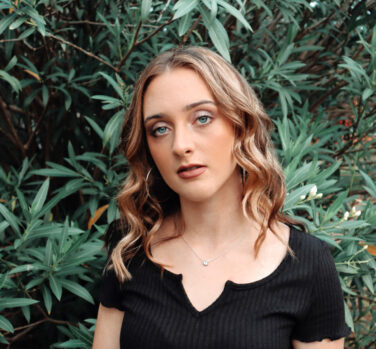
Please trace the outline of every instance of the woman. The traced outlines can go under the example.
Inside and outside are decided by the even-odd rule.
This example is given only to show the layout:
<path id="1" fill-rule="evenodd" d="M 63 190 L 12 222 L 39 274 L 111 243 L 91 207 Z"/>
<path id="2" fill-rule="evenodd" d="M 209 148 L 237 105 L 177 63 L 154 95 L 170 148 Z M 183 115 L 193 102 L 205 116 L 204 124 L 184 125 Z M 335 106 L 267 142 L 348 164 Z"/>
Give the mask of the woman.
<path id="1" fill-rule="evenodd" d="M 192 47 L 168 51 L 155 58 L 147 67 L 136 84 L 133 98 L 124 123 L 123 146 L 131 169 L 118 199 L 122 220 L 119 238 L 113 228 L 106 234 L 110 253 L 109 264 L 102 281 L 101 298 L 93 348 L 303 348 L 343 348 L 344 338 L 350 332 L 344 322 L 343 298 L 337 274 L 328 247 L 318 239 L 292 227 L 293 221 L 281 213 L 285 197 L 285 188 L 282 171 L 274 157 L 269 135 L 272 123 L 264 111 L 253 90 L 235 69 L 218 55 L 205 48 Z"/>

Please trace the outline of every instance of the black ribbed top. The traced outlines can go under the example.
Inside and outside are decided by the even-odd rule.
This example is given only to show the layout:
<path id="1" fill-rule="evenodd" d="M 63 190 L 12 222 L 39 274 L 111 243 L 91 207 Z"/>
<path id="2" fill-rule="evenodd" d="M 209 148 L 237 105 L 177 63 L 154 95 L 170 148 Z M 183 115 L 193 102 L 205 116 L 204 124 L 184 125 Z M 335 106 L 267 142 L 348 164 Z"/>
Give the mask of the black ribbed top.
<path id="1" fill-rule="evenodd" d="M 100 295 L 100 301 L 104 306 L 117 308 L 125 312 L 120 338 L 121 348 L 132 349 L 166 349 L 170 348 L 183 349 L 253 348 L 262 349 L 292 349 L 292 339 L 308 342 L 317 341 L 327 338 L 334 340 L 348 335 L 350 331 L 344 320 L 344 303 L 338 276 L 328 245 L 315 237 L 291 227 L 289 243 L 297 258 L 287 255 L 275 271 L 263 279 L 245 284 L 238 284 L 231 281 L 227 281 L 221 294 L 212 304 L 202 311 L 197 311 L 189 301 L 182 284 L 182 275 L 165 270 L 163 278 L 158 266 L 152 263 L 142 252 L 135 256 L 129 266 L 133 278 L 122 285 L 118 282 L 113 270 L 106 272 L 103 277 Z"/>

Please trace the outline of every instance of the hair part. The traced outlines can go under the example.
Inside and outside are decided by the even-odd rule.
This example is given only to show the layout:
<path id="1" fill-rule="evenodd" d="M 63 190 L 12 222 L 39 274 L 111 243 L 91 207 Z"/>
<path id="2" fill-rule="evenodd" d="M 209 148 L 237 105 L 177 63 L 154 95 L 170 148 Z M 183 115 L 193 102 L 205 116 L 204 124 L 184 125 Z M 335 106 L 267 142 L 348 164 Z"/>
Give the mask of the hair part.
<path id="1" fill-rule="evenodd" d="M 129 164 L 129 173 L 118 196 L 118 201 L 123 229 L 122 237 L 112 251 L 109 262 L 114 269 L 120 281 L 132 278 L 125 265 L 142 246 L 149 259 L 155 262 L 150 252 L 150 245 L 153 237 L 161 227 L 164 218 L 179 211 L 180 205 L 178 195 L 169 188 L 161 177 L 148 150 L 143 122 L 143 99 L 146 89 L 154 77 L 177 68 L 187 68 L 197 72 L 205 82 L 212 93 L 221 112 L 234 125 L 235 139 L 233 154 L 240 170 L 245 173 L 242 206 L 243 212 L 246 217 L 257 222 L 261 228 L 254 247 L 256 257 L 269 229 L 283 242 L 276 230 L 277 223 L 288 223 L 303 226 L 303 224 L 284 215 L 282 209 L 286 195 L 283 172 L 274 155 L 270 135 L 273 125 L 252 88 L 236 69 L 217 54 L 206 48 L 200 47 L 183 47 L 164 52 L 151 61 L 142 73 L 135 85 L 134 93 L 123 124 L 121 147 Z M 293 251 L 287 244 L 288 253 L 294 257 Z M 151 168 L 151 173 L 147 174 Z"/>

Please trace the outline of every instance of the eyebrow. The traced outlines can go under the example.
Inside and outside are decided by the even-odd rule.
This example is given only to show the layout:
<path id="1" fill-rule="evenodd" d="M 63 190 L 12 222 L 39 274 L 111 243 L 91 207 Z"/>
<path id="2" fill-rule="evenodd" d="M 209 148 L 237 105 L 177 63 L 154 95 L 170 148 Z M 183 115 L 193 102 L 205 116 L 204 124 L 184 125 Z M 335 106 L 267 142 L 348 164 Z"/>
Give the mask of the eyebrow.
<path id="1" fill-rule="evenodd" d="M 188 111 L 200 105 L 205 104 L 211 104 L 216 105 L 216 103 L 210 100 L 203 100 L 189 104 L 183 108 L 184 111 Z M 145 124 L 149 121 L 153 119 L 158 119 L 162 118 L 165 114 L 161 113 L 153 115 L 152 115 L 145 118 L 144 123 Z"/>

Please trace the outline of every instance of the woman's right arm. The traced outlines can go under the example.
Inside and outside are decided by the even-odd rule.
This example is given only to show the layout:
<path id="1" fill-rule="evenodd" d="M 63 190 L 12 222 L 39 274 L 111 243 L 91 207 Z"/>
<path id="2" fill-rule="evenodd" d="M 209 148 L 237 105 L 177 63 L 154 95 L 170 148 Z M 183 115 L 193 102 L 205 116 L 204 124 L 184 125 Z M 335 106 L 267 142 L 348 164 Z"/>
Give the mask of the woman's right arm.
<path id="1" fill-rule="evenodd" d="M 124 311 L 121 311 L 115 308 L 111 308 L 105 307 L 100 303 L 99 307 L 94 338 L 93 345 L 92 349 L 120 349 L 120 333 L 124 315 Z"/>

